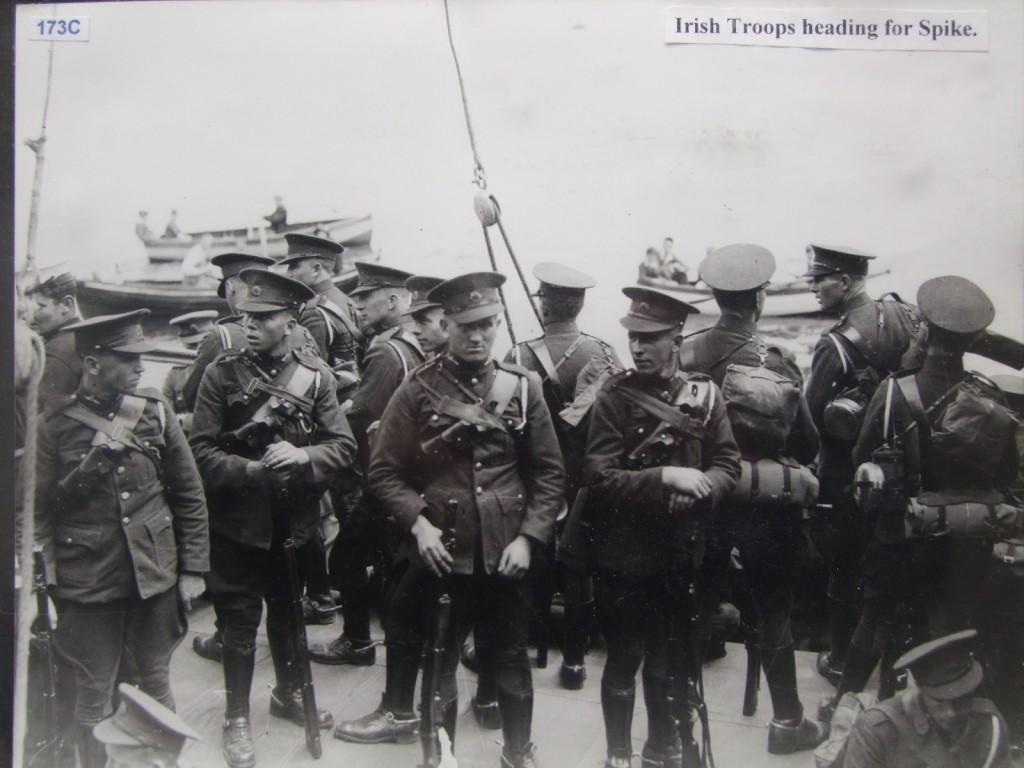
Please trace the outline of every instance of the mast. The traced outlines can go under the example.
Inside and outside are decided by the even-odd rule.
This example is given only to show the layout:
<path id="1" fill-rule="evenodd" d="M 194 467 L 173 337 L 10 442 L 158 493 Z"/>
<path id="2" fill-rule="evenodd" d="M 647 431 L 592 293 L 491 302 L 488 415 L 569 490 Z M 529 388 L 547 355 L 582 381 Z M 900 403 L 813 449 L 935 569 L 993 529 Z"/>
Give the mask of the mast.
<path id="1" fill-rule="evenodd" d="M 38 280 L 38 266 L 36 260 L 36 244 L 38 229 L 39 212 L 45 155 L 44 151 L 46 140 L 46 128 L 52 81 L 54 49 L 54 42 L 50 41 L 48 60 L 47 79 L 41 127 L 39 137 L 35 139 L 26 139 L 25 144 L 36 154 L 36 162 L 31 196 L 26 249 L 26 259 L 22 274 L 31 274 Z"/>

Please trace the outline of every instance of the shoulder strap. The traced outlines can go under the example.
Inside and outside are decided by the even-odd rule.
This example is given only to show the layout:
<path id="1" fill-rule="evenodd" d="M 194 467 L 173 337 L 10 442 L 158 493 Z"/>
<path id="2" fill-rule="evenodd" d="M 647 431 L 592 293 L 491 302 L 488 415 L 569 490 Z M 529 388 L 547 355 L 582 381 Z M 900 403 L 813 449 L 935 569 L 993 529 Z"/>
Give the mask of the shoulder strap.
<path id="1" fill-rule="evenodd" d="M 840 340 L 838 336 L 843 335 L 838 332 L 829 332 L 826 337 L 832 342 L 836 349 L 842 365 L 844 376 L 855 370 L 854 362 Z M 859 336 L 855 329 L 850 329 Z"/>
<path id="2" fill-rule="evenodd" d="M 362 336 L 361 331 L 352 323 L 350 318 L 345 310 L 335 303 L 324 297 L 320 301 L 317 308 L 323 310 L 324 313 L 328 313 L 340 322 L 354 339 L 361 342 Z M 328 319 L 325 314 L 325 320 Z"/>
<path id="3" fill-rule="evenodd" d="M 564 402 L 564 398 L 561 385 L 557 375 L 557 370 L 558 366 L 553 360 L 543 338 L 537 339 L 525 342 L 525 346 L 529 348 L 544 370 L 545 378 L 550 384 L 560 402 Z M 558 364 L 560 365 L 566 359 L 564 355 Z M 574 348 L 570 347 L 573 352 Z"/>
<path id="4" fill-rule="evenodd" d="M 649 414 L 659 419 L 662 423 L 686 435 L 700 439 L 704 437 L 703 425 L 700 420 L 691 417 L 673 406 L 628 385 L 623 383 L 618 389 L 625 397 L 640 407 Z M 659 424 L 658 431 L 663 427 Z"/>
<path id="5" fill-rule="evenodd" d="M 409 371 L 407 362 L 405 356 L 402 352 L 398 341 L 394 338 L 386 340 L 386 344 L 394 350 L 402 366 L 403 372 L 403 379 L 407 376 Z"/>
<path id="6" fill-rule="evenodd" d="M 147 398 L 125 395 L 118 411 L 110 421 L 93 412 L 77 401 L 64 411 L 65 415 L 96 431 L 92 441 L 93 446 L 117 442 L 140 449 L 139 441 L 132 431 L 137 426 L 147 402 Z"/>
<path id="7" fill-rule="evenodd" d="M 269 395 L 249 418 L 251 422 L 267 422 L 279 400 L 286 400 L 304 410 L 309 409 L 312 404 L 304 394 L 317 378 L 318 371 L 297 363 L 290 377 L 283 387 L 262 381 L 259 377 L 253 377 L 245 390 L 250 394 L 260 391 Z"/>
<path id="8" fill-rule="evenodd" d="M 915 375 L 909 375 L 894 379 L 902 394 L 913 419 L 913 423 L 904 430 L 903 437 L 906 442 L 907 480 L 911 489 L 920 488 L 921 470 L 921 459 L 920 446 L 922 433 L 927 437 L 932 431 L 925 411 Z"/>
<path id="9" fill-rule="evenodd" d="M 231 343 L 230 334 L 226 326 L 220 325 L 214 325 L 220 340 L 222 350 L 227 350 L 231 348 Z"/>

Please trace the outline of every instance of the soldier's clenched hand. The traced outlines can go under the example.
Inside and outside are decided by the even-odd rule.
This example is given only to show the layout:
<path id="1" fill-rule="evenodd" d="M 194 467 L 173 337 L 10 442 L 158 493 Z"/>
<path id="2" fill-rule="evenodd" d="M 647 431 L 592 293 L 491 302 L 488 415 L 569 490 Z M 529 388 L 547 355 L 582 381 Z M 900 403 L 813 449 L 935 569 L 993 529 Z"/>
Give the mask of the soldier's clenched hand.
<path id="1" fill-rule="evenodd" d="M 190 573 L 181 573 L 178 582 L 179 593 L 184 604 L 187 610 L 191 610 L 192 603 L 202 594 L 205 589 L 205 583 L 203 577 L 196 574 Z"/>
<path id="2" fill-rule="evenodd" d="M 305 450 L 285 441 L 269 444 L 261 460 L 261 464 L 269 470 L 277 470 L 304 465 L 310 462 L 309 454 Z"/>
<path id="3" fill-rule="evenodd" d="M 446 550 L 442 538 L 442 531 L 433 525 L 421 514 L 416 520 L 411 529 L 411 533 L 415 536 L 419 553 L 424 562 L 437 577 L 451 572 L 454 561 L 450 553 Z"/>
<path id="4" fill-rule="evenodd" d="M 686 467 L 669 467 L 662 467 L 662 483 L 669 491 L 689 496 L 695 499 L 702 499 L 710 495 L 712 490 L 712 485 L 706 474 L 698 469 Z"/>
<path id="5" fill-rule="evenodd" d="M 498 566 L 498 574 L 513 579 L 521 579 L 527 572 L 531 562 L 531 553 L 529 541 L 525 537 L 520 535 L 507 546 L 502 553 Z"/>

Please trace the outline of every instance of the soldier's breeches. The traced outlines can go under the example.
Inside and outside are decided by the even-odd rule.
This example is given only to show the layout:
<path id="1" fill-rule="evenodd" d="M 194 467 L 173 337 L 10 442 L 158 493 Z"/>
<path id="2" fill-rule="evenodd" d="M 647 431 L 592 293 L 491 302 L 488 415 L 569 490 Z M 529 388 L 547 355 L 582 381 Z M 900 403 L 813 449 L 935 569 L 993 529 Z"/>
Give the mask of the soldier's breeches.
<path id="1" fill-rule="evenodd" d="M 167 707 L 174 706 L 169 680 L 169 664 L 171 656 L 185 632 L 179 608 L 178 591 L 176 587 L 145 600 L 136 597 L 105 603 L 79 603 L 71 601 L 58 601 L 59 624 L 55 635 L 61 653 L 69 659 L 75 671 L 76 689 L 75 716 L 79 723 L 91 727 L 110 714 L 110 703 L 123 654 L 127 656 L 138 676 L 134 681 L 145 692 Z"/>
<path id="2" fill-rule="evenodd" d="M 452 602 L 450 627 L 445 642 L 441 680 L 442 700 L 454 700 L 456 693 L 455 675 L 459 659 L 461 630 L 471 626 L 493 653 L 499 692 L 518 695 L 532 692 L 532 680 L 527 649 L 527 640 L 530 609 L 528 579 L 514 581 L 495 575 L 451 575 L 445 584 Z M 431 617 L 443 588 L 442 582 L 422 568 L 409 565 L 394 591 L 385 629 L 389 647 L 394 643 L 408 644 L 429 642 L 428 629 L 431 625 Z"/>
<path id="3" fill-rule="evenodd" d="M 211 571 L 207 578 L 207 588 L 214 606 L 224 646 L 245 655 L 251 654 L 255 648 L 256 635 L 261 621 L 264 600 L 267 605 L 267 623 L 286 628 L 291 626 L 290 600 L 283 549 L 276 540 L 269 551 L 247 546 L 211 532 Z"/>

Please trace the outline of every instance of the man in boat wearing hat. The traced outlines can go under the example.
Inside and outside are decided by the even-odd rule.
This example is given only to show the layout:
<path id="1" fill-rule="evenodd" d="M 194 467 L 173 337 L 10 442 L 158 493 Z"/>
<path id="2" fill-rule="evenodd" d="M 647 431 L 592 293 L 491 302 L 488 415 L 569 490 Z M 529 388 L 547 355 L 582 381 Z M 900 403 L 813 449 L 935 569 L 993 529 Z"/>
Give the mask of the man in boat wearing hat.
<path id="1" fill-rule="evenodd" d="M 491 358 L 502 310 L 498 289 L 505 277 L 496 273 L 470 273 L 439 284 L 427 297 L 443 305 L 450 338 L 448 353 L 414 370 L 388 403 L 373 445 L 368 477 L 369 487 L 401 534 L 410 561 L 394 591 L 385 626 L 389 665 L 388 684 L 380 707 L 368 716 L 350 724 L 348 739 L 361 722 L 365 741 L 381 740 L 382 732 L 402 727 L 405 738 L 415 733 L 417 718 L 413 704 L 417 669 L 432 615 L 442 593 L 451 597 L 451 624 L 445 638 L 441 674 L 442 727 L 456 740 L 458 635 L 471 621 L 496 658 L 499 708 L 505 737 L 500 764 L 506 768 L 531 768 L 538 764 L 531 738 L 533 690 L 527 647 L 530 600 L 529 573 L 534 552 L 549 543 L 556 515 L 563 502 L 564 472 L 551 419 L 536 375 Z"/>
<path id="2" fill-rule="evenodd" d="M 207 334 L 213 327 L 217 314 L 216 310 L 203 310 L 173 317 L 168 324 L 177 331 L 179 340 L 188 350 L 196 350 Z M 173 366 L 167 374 L 162 389 L 165 398 L 171 403 L 183 429 L 187 433 L 191 423 L 191 412 L 186 405 L 184 395 L 184 386 L 195 365 L 195 361 L 188 364 Z"/>
<path id="3" fill-rule="evenodd" d="M 78 391 L 53 403 L 40 421 L 37 475 L 36 537 L 48 566 L 48 583 L 53 584 L 59 621 L 56 638 L 61 653 L 71 661 L 77 680 L 75 715 L 79 729 L 79 755 L 83 768 L 100 768 L 106 760 L 91 731 L 108 713 L 122 654 L 129 659 L 143 689 L 167 707 L 174 707 L 168 671 L 171 654 L 186 632 L 182 609 L 203 591 L 202 574 L 209 570 L 209 536 L 206 505 L 196 465 L 177 420 L 156 390 L 136 390 L 143 368 L 140 355 L 155 348 L 144 336 L 141 323 L 148 309 L 124 314 L 91 318 L 69 327 L 82 360 L 83 374 Z"/>
<path id="4" fill-rule="evenodd" d="M 816 472 L 820 483 L 819 512 L 812 520 L 812 535 L 829 568 L 828 599 L 830 650 L 819 653 L 817 670 L 834 684 L 838 683 L 857 618 L 857 577 L 867 535 L 851 493 L 854 471 L 852 453 L 860 425 L 857 415 L 881 378 L 901 368 L 901 356 L 906 352 L 916 330 L 917 317 L 913 308 L 899 301 L 873 301 L 865 289 L 871 255 L 852 249 L 812 244 L 808 246 L 809 266 L 804 275 L 823 312 L 840 316 L 837 324 L 822 332 L 814 350 L 805 392 L 808 406 L 821 440 Z"/>
<path id="5" fill-rule="evenodd" d="M 412 274 L 373 262 L 356 262 L 359 278 L 351 295 L 362 317 L 362 326 L 369 339 L 362 366 L 362 376 L 346 413 L 359 447 L 359 464 L 365 470 L 369 463 L 371 426 L 379 420 L 392 395 L 411 370 L 424 361 L 425 357 L 416 338 L 408 328 L 409 318 L 405 313 L 411 299 L 405 284 Z M 310 655 L 313 660 L 325 664 L 373 664 L 375 657 L 375 645 L 370 636 L 371 585 L 367 570 L 372 566 L 379 577 L 388 577 L 390 554 L 386 523 L 372 495 L 364 488 L 361 496 L 336 494 L 335 509 L 341 527 L 329 557 L 329 570 L 342 594 L 344 626 L 342 634 L 332 642 L 311 648 Z"/>
<path id="6" fill-rule="evenodd" d="M 693 734 L 691 686 L 697 679 L 694 593 L 705 531 L 712 513 L 735 485 L 740 472 L 740 456 L 719 390 L 707 375 L 681 372 L 678 357 L 684 320 L 697 308 L 651 289 L 628 287 L 622 291 L 632 302 L 621 323 L 627 330 L 635 368 L 610 377 L 593 405 L 584 473 L 588 498 L 586 517 L 590 524 L 590 551 L 601 623 L 609 650 L 600 689 L 607 741 L 607 768 L 628 768 L 632 752 L 631 731 L 637 672 L 643 664 L 643 687 L 648 719 L 647 740 L 641 753 L 645 766 L 696 766 L 700 758 Z"/>
<path id="7" fill-rule="evenodd" d="M 965 630 L 918 645 L 898 659 L 894 666 L 899 670 L 909 670 L 916 684 L 914 689 L 870 707 L 858 716 L 846 746 L 843 768 L 1008 768 L 1011 764 L 1005 721 L 990 700 L 975 695 L 984 678 L 982 668 L 971 652 L 977 631 Z"/>
<path id="8" fill-rule="evenodd" d="M 597 283 L 592 277 L 562 264 L 543 261 L 532 270 L 540 284 L 537 292 L 544 332 L 542 337 L 518 344 L 506 357 L 506 362 L 515 362 L 537 373 L 543 382 L 545 398 L 554 423 L 566 469 L 566 511 L 570 509 L 582 484 L 582 472 L 587 434 L 573 428 L 558 416 L 574 400 L 579 373 L 594 360 L 600 360 L 617 369 L 623 368 L 613 349 L 604 341 L 579 330 L 576 320 L 583 307 L 586 291 Z M 593 586 L 589 574 L 563 565 L 560 573 L 565 603 L 565 631 L 560 681 L 563 687 L 573 690 L 582 688 L 586 675 L 584 661 L 594 617 Z M 483 705 L 490 700 L 480 690 L 477 705 Z M 548 600 L 538 602 L 537 609 L 546 612 Z"/>
<path id="9" fill-rule="evenodd" d="M 740 411 L 731 426 L 744 461 L 758 464 L 767 471 L 789 472 L 791 478 L 812 477 L 804 467 L 815 458 L 819 442 L 801 391 L 803 377 L 790 351 L 767 345 L 757 337 L 757 323 L 765 303 L 765 290 L 775 270 L 775 259 L 768 249 L 752 244 L 735 244 L 715 249 L 699 264 L 699 277 L 711 288 L 722 315 L 713 327 L 691 334 L 680 347 L 680 368 L 708 375 L 727 397 L 742 386 L 745 370 L 763 371 L 764 404 L 785 405 L 785 412 L 758 414 L 754 411 Z M 798 693 L 791 619 L 795 578 L 803 540 L 799 525 L 803 510 L 791 503 L 757 504 L 753 499 L 732 498 L 716 510 L 702 567 L 701 591 L 707 613 L 720 603 L 722 582 L 734 547 L 740 552 L 742 576 L 752 594 L 756 613 L 757 641 L 775 715 L 769 726 L 768 750 L 774 755 L 812 748 L 824 738 L 825 730 L 805 717 Z"/>
<path id="10" fill-rule="evenodd" d="M 955 275 L 926 280 L 916 296 L 923 319 L 921 335 L 926 356 L 920 368 L 894 375 L 880 385 L 866 411 L 864 426 L 853 455 L 858 465 L 881 466 L 890 456 L 901 476 L 886 477 L 888 499 L 871 518 L 874 523 L 863 566 L 864 604 L 835 697 L 829 706 L 834 710 L 842 693 L 862 691 L 879 661 L 883 661 L 881 698 L 893 694 L 886 682 L 887 662 L 900 651 L 897 629 L 909 620 L 916 637 L 934 637 L 975 626 L 984 577 L 992 560 L 992 546 L 999 537 L 1013 535 L 1018 515 L 1007 489 L 1019 469 L 1015 432 L 1017 425 L 997 388 L 987 380 L 964 371 L 963 354 L 975 336 L 992 322 L 996 310 L 984 292 L 972 282 Z M 959 398 L 961 386 L 969 386 L 985 416 L 970 423 L 965 435 L 945 415 L 966 412 L 968 403 Z M 972 503 L 982 519 L 981 529 L 962 530 L 957 516 Z M 996 521 L 1004 510 L 1010 520 L 1002 531 Z M 928 527 L 929 510 L 945 521 Z"/>
<path id="11" fill-rule="evenodd" d="M 76 281 L 69 272 L 50 277 L 28 288 L 24 294 L 35 304 L 29 326 L 44 339 L 46 357 L 45 366 L 39 386 L 39 402 L 41 406 L 51 399 L 68 395 L 77 390 L 82 374 L 81 360 L 75 349 L 74 335 L 67 327 L 81 320 L 76 300 Z"/>
<path id="12" fill-rule="evenodd" d="M 287 267 L 287 275 L 312 289 L 316 295 L 302 310 L 298 322 L 310 331 L 320 355 L 339 375 L 339 380 L 353 384 L 358 382 L 358 360 L 362 355 L 363 335 L 359 329 L 358 314 L 351 299 L 332 282 L 338 262 L 345 249 L 342 245 L 327 239 L 304 234 L 290 233 L 285 235 L 289 254 L 277 264 Z"/>
<path id="13" fill-rule="evenodd" d="M 180 765 L 179 759 L 188 739 L 199 740 L 200 736 L 191 726 L 175 713 L 134 686 L 122 683 L 118 688 L 120 703 L 114 714 L 96 726 L 94 733 L 97 740 L 105 746 L 107 758 L 106 768 L 174 768 Z"/>
<path id="14" fill-rule="evenodd" d="M 200 387 L 190 438 L 210 506 L 211 569 L 206 581 L 223 641 L 222 662 L 226 694 L 222 752 L 231 768 L 249 768 L 256 762 L 248 711 L 258 630 L 264 600 L 267 605 L 266 631 L 276 677 L 270 703 L 270 715 L 303 724 L 304 716 L 296 650 L 297 641 L 285 567 L 283 542 L 290 538 L 297 549 L 318 532 L 320 500 L 331 481 L 353 463 L 355 442 L 337 401 L 333 373 L 314 353 L 292 347 L 288 338 L 298 332 L 297 314 L 313 296 L 311 289 L 283 275 L 260 269 L 245 269 L 238 276 L 248 288 L 248 296 L 236 305 L 243 313 L 247 348 L 222 355 L 207 369 Z M 318 712 L 320 728 L 328 728 L 334 723 L 329 711 Z"/>

